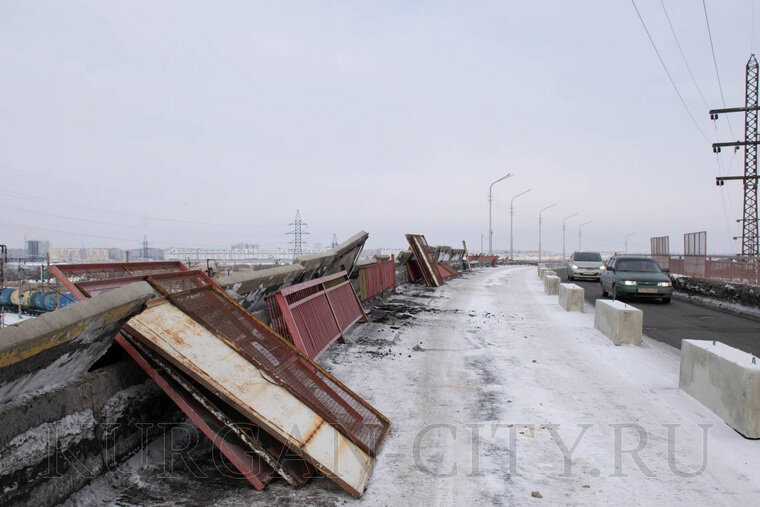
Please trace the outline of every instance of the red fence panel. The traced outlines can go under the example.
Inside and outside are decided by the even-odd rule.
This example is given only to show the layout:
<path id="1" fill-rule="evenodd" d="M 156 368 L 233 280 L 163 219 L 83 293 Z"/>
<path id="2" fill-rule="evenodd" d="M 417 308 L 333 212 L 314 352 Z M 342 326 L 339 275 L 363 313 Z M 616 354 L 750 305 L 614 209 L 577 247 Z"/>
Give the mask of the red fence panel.
<path id="1" fill-rule="evenodd" d="M 346 271 L 336 274 L 295 285 L 282 289 L 267 300 L 272 326 L 276 331 L 289 340 L 302 352 L 312 359 L 316 359 L 336 340 L 342 340 L 347 329 L 360 319 L 368 320 L 351 285 Z"/>
<path id="2" fill-rule="evenodd" d="M 469 255 L 469 262 L 476 262 L 480 265 L 488 265 L 495 268 L 499 256 L 491 256 L 479 254 L 480 255 Z"/>
<path id="3" fill-rule="evenodd" d="M 391 289 L 395 293 L 396 287 L 395 264 L 395 257 L 393 255 L 389 261 L 384 261 L 378 260 L 376 264 L 367 265 L 359 268 L 359 285 L 361 300 L 364 301 L 384 292 L 387 289 Z"/>

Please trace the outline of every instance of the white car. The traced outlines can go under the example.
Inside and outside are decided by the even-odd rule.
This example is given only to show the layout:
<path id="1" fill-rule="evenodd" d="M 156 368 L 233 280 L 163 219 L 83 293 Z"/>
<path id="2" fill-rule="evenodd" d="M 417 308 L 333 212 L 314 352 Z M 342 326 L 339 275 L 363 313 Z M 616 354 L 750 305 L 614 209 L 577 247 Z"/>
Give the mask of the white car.
<path id="1" fill-rule="evenodd" d="M 602 272 L 605 268 L 600 252 L 590 252 L 574 252 L 570 258 L 568 264 L 568 280 L 583 279 L 592 279 L 599 280 Z"/>

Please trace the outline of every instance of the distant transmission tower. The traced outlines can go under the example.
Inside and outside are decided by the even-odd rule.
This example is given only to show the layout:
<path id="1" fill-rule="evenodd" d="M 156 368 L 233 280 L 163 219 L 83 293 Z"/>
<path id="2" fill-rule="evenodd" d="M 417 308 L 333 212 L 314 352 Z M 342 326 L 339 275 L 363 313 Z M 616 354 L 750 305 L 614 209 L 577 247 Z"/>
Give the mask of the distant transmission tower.
<path id="1" fill-rule="evenodd" d="M 143 246 L 143 253 L 142 251 L 143 260 L 147 260 L 148 258 L 148 242 L 147 237 L 148 236 L 144 235 Z"/>
<path id="2" fill-rule="evenodd" d="M 336 248 L 338 245 L 337 235 L 334 232 L 331 246 L 331 248 Z"/>
<path id="3" fill-rule="evenodd" d="M 288 224 L 294 228 L 286 234 L 293 235 L 293 240 L 288 243 L 293 245 L 293 258 L 294 260 L 299 256 L 303 254 L 303 248 L 305 244 L 302 238 L 303 235 L 308 235 L 309 233 L 303 230 L 307 224 L 301 220 L 300 214 L 300 210 L 297 210 L 294 222 Z"/>
<path id="4" fill-rule="evenodd" d="M 744 146 L 745 150 L 744 176 L 729 176 L 716 178 L 716 185 L 723 185 L 725 180 L 742 180 L 744 187 L 744 204 L 742 224 L 742 256 L 756 260 L 759 252 L 758 233 L 758 203 L 757 188 L 758 184 L 757 163 L 758 127 L 758 63 L 753 53 L 746 65 L 745 106 L 741 107 L 711 110 L 710 115 L 712 120 L 717 120 L 719 113 L 745 112 L 745 141 L 713 143 L 713 151 L 718 153 L 722 147 L 737 147 Z"/>

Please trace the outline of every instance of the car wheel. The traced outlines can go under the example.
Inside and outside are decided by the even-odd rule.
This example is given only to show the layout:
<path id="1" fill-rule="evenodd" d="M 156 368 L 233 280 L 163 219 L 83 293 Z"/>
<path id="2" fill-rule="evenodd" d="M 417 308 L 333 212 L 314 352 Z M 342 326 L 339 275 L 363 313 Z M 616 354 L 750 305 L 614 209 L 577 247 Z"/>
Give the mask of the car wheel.
<path id="1" fill-rule="evenodd" d="M 671 297 L 663 297 L 662 299 L 662 303 L 665 304 L 669 304 L 671 301 Z"/>

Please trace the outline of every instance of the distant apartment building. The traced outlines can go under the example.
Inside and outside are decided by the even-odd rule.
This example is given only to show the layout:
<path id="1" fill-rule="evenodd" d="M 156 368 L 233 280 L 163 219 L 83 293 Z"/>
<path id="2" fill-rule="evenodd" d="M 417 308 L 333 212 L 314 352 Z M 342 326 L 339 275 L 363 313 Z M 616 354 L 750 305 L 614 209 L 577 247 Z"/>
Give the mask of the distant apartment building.
<path id="1" fill-rule="evenodd" d="M 204 262 L 208 259 L 213 259 L 217 261 L 249 261 L 264 260 L 275 261 L 280 259 L 293 257 L 286 249 L 278 248 L 265 249 L 256 244 L 239 243 L 229 248 L 186 248 L 174 247 L 168 248 L 163 251 L 165 260 L 177 260 L 187 262 Z"/>
<path id="2" fill-rule="evenodd" d="M 27 240 L 26 245 L 26 252 L 25 257 L 35 259 L 41 259 L 46 257 L 49 251 L 50 245 L 49 241 L 43 240 Z"/>
<path id="3" fill-rule="evenodd" d="M 72 262 L 76 263 L 87 262 L 107 262 L 110 260 L 109 255 L 109 249 L 105 248 L 50 248 L 48 252 L 50 257 L 50 261 L 54 263 L 59 262 Z"/>

